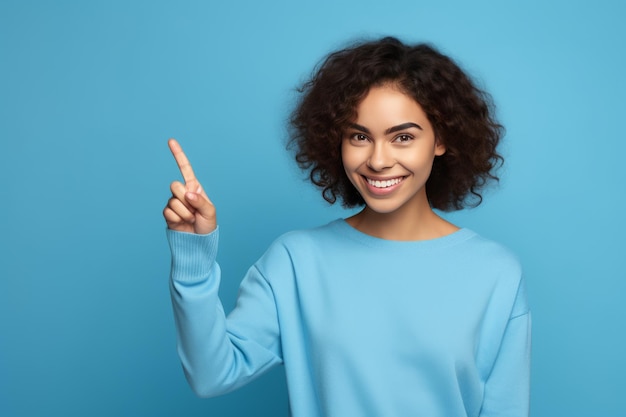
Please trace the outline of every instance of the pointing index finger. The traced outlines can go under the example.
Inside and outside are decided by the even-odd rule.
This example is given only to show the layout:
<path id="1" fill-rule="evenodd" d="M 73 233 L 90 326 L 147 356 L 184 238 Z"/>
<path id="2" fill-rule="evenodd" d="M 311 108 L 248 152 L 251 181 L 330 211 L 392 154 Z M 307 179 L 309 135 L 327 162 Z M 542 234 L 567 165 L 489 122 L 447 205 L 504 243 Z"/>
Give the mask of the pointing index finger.
<path id="1" fill-rule="evenodd" d="M 168 142 L 169 147 L 174 157 L 185 182 L 187 185 L 191 182 L 196 181 L 196 178 L 191 165 L 188 159 L 182 149 L 179 143 L 174 139 L 170 139 Z"/>

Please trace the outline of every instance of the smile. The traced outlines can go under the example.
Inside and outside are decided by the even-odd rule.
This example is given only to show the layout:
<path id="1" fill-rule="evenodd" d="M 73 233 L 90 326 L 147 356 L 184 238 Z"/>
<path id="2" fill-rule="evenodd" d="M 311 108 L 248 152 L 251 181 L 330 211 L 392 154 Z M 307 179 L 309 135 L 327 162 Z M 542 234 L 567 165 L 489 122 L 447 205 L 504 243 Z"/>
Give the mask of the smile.
<path id="1" fill-rule="evenodd" d="M 374 180 L 366 177 L 368 184 L 374 187 L 379 188 L 387 188 L 395 185 L 400 183 L 400 182 L 404 180 L 405 177 L 401 177 L 385 180 Z"/>

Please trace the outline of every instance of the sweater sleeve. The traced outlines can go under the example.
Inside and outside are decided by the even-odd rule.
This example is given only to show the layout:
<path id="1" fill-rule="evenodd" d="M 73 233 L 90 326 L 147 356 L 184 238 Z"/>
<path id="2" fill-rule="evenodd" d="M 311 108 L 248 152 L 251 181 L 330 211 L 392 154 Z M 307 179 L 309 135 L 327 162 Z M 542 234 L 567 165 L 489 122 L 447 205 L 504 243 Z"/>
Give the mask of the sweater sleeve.
<path id="1" fill-rule="evenodd" d="M 513 417 L 527 417 L 529 413 L 530 385 L 531 322 L 531 314 L 528 308 L 524 283 L 522 279 L 519 286 L 516 300 L 506 327 L 497 356 L 489 377 L 485 384 L 484 399 L 480 417 L 508 416 Z"/>
<path id="2" fill-rule="evenodd" d="M 219 230 L 207 235 L 198 235 L 168 230 L 167 235 L 172 255 L 170 286 L 177 336 L 178 353 L 187 379 L 196 394 L 203 397 L 216 396 L 236 389 L 282 361 L 281 355 L 279 327 L 272 288 L 255 266 L 251 268 L 242 282 L 236 307 L 227 319 L 218 296 L 220 269 L 216 259 Z"/>

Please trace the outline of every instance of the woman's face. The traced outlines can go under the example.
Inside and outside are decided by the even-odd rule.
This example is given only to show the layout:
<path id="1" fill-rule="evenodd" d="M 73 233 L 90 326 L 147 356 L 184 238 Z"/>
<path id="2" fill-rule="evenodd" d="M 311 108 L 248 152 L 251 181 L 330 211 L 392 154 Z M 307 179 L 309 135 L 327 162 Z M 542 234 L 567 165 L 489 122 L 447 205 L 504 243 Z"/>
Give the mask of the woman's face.
<path id="1" fill-rule="evenodd" d="M 360 193 L 369 209 L 379 213 L 391 213 L 409 205 L 419 207 L 428 204 L 425 189 L 425 184 L 430 174 L 435 156 L 442 155 L 446 148 L 436 140 L 434 131 L 425 113 L 417 102 L 390 84 L 371 88 L 367 95 L 357 107 L 357 117 L 346 131 L 342 143 L 342 158 L 345 171 L 349 179 Z"/>

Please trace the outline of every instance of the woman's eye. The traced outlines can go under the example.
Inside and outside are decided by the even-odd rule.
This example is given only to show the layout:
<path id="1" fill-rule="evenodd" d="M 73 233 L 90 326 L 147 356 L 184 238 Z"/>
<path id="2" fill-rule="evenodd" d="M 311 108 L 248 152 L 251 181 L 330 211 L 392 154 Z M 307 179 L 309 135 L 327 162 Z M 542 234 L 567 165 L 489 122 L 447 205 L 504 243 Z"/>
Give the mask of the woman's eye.
<path id="1" fill-rule="evenodd" d="M 404 134 L 397 136 L 395 139 L 396 142 L 404 143 L 409 141 L 413 139 L 414 138 L 410 135 L 406 134 Z"/>
<path id="2" fill-rule="evenodd" d="M 352 135 L 352 139 L 356 141 L 360 142 L 368 140 L 368 138 L 366 135 L 358 133 Z"/>

